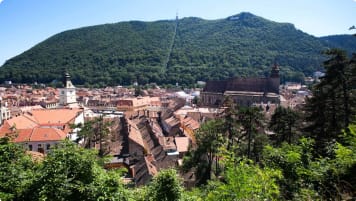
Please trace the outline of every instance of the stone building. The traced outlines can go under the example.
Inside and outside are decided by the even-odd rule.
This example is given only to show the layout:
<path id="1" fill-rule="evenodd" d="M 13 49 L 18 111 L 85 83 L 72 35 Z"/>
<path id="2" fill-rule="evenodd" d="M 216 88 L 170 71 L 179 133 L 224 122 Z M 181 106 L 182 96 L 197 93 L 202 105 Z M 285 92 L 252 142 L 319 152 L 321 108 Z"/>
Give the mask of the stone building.
<path id="1" fill-rule="evenodd" d="M 276 65 L 274 65 L 271 70 L 270 76 L 265 78 L 231 78 L 226 80 L 220 81 L 208 81 L 201 94 L 201 105 L 206 106 L 215 107 L 219 107 L 223 102 L 225 96 L 229 96 L 233 99 L 236 104 L 244 106 L 248 106 L 257 103 L 272 103 L 279 104 L 280 101 L 279 96 L 279 84 L 280 86 L 279 67 Z"/>

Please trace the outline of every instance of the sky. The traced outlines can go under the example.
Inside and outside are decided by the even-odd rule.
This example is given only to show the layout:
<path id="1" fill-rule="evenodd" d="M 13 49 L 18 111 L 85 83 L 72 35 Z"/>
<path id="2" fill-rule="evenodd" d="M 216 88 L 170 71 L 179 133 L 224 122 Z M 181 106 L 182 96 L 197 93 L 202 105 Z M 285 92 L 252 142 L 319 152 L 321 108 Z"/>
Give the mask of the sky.
<path id="1" fill-rule="evenodd" d="M 205 19 L 219 19 L 234 15 L 243 12 L 249 12 L 267 19 L 278 22 L 287 22 L 292 23 L 299 29 L 309 34 L 316 36 L 322 36 L 340 34 L 352 34 L 356 32 L 355 30 L 351 31 L 347 29 L 356 24 L 356 0 L 0 0 L 0 66 L 7 60 L 29 49 L 40 42 L 54 35 L 63 31 L 87 26 L 133 20 L 150 21 L 154 21 L 164 19 L 174 19 L 177 12 L 179 18 L 188 17 L 199 17 Z"/>

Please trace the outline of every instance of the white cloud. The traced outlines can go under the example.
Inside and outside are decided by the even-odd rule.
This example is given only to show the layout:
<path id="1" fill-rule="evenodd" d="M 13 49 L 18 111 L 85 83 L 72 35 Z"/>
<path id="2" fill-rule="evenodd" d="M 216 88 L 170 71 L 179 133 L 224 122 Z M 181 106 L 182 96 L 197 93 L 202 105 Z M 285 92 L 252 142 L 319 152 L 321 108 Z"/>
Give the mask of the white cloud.
<path id="1" fill-rule="evenodd" d="M 0 4 L 2 1 L 4 0 L 0 0 Z M 356 0 L 355 0 L 355 1 L 356 1 Z"/>

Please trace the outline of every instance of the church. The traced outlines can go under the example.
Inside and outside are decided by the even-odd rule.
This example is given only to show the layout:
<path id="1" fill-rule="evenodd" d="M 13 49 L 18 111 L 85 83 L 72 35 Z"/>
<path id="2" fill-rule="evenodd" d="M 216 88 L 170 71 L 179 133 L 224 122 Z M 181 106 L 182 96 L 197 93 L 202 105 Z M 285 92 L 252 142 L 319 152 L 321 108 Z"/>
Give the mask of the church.
<path id="1" fill-rule="evenodd" d="M 219 107 L 223 102 L 225 97 L 229 96 L 233 99 L 235 103 L 241 106 L 249 106 L 255 103 L 258 104 L 263 103 L 280 104 L 279 91 L 280 80 L 279 73 L 279 68 L 276 64 L 272 67 L 271 72 L 269 77 L 261 78 L 231 78 L 226 80 L 218 81 L 207 81 L 207 82 L 201 94 L 201 105 L 211 107 Z"/>

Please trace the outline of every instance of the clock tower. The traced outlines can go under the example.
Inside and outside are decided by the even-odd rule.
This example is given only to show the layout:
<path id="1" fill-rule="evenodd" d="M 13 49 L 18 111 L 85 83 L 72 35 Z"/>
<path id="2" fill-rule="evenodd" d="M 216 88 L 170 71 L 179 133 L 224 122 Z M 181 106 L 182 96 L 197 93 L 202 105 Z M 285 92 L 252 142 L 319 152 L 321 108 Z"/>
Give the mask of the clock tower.
<path id="1" fill-rule="evenodd" d="M 76 90 L 75 86 L 71 82 L 69 73 L 65 72 L 63 81 L 64 87 L 65 88 L 60 88 L 59 91 L 60 95 L 59 93 L 60 98 L 59 103 L 62 106 L 67 106 L 71 104 L 76 103 Z"/>

